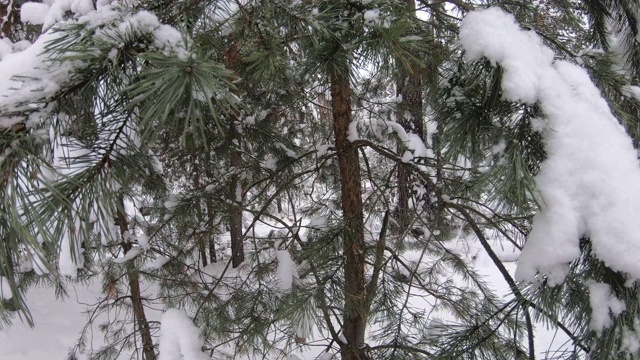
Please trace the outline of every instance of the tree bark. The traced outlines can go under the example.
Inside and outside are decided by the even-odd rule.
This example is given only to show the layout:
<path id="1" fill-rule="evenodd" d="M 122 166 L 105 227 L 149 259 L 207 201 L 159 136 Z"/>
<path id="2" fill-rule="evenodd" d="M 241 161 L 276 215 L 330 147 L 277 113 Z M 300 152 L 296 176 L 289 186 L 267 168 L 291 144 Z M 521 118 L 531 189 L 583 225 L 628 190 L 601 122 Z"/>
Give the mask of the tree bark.
<path id="1" fill-rule="evenodd" d="M 156 355 L 154 349 L 153 341 L 149 324 L 145 314 L 144 307 L 142 300 L 140 287 L 139 274 L 133 263 L 133 260 L 126 262 L 126 269 L 134 315 L 136 320 L 137 330 L 140 334 L 142 343 L 144 360 L 156 360 Z M 132 244 L 129 239 L 124 236 L 129 231 L 127 218 L 124 213 L 124 203 L 121 196 L 118 202 L 120 202 L 117 214 L 118 222 L 123 241 L 123 248 L 125 256 L 132 248 Z"/>
<path id="2" fill-rule="evenodd" d="M 244 262 L 244 253 L 242 223 L 242 209 L 240 205 L 242 201 L 242 186 L 238 170 L 241 163 L 241 153 L 239 150 L 241 138 L 241 134 L 236 129 L 239 123 L 239 114 L 233 110 L 228 119 L 229 133 L 229 145 L 231 149 L 230 160 L 230 168 L 233 173 L 230 180 L 229 188 L 230 200 L 232 204 L 229 213 L 229 225 L 232 256 L 232 264 L 233 268 L 237 268 L 240 264 Z M 237 67 L 240 62 L 240 57 L 236 40 L 231 35 L 231 42 L 224 54 L 225 65 L 230 69 L 236 71 Z M 235 72 L 232 81 L 238 77 Z"/>
<path id="3" fill-rule="evenodd" d="M 341 192 L 342 209 L 346 228 L 344 233 L 343 248 L 345 259 L 344 277 L 345 283 L 345 299 L 343 319 L 343 334 L 348 344 L 341 344 L 341 356 L 343 360 L 362 360 L 366 359 L 364 352 L 364 337 L 366 325 L 365 294 L 365 250 L 361 180 L 359 161 L 357 149 L 348 139 L 348 127 L 352 120 L 349 78 L 334 70 L 330 75 L 333 121 L 335 136 L 335 143 L 338 157 Z M 346 68 L 348 64 L 341 64 Z"/>
<path id="4" fill-rule="evenodd" d="M 201 260 L 203 268 L 207 266 L 208 262 L 206 251 L 205 237 L 201 228 L 204 221 L 204 218 L 202 206 L 200 198 L 198 198 L 195 205 L 196 215 L 197 219 L 196 220 L 198 228 L 196 229 L 194 238 L 199 252 L 199 256 Z M 200 170 L 197 155 L 193 154 L 191 157 L 192 170 L 193 176 L 193 185 L 194 189 L 200 189 L 201 185 L 200 178 Z"/>
<path id="5" fill-rule="evenodd" d="M 423 118 L 422 82 L 421 77 L 422 69 L 406 67 L 401 61 L 398 61 L 398 67 L 397 94 L 402 100 L 397 106 L 397 120 L 406 131 L 418 135 L 423 141 L 425 140 Z M 410 172 L 402 164 L 398 164 L 397 176 L 398 186 L 398 201 L 395 213 L 395 217 L 399 227 L 399 233 L 403 233 L 408 230 L 409 222 L 408 212 L 411 193 Z M 413 12 L 415 17 L 415 0 L 404 0 L 408 12 Z M 398 151 L 402 152 L 405 148 L 403 144 L 398 144 Z"/>
<path id="6" fill-rule="evenodd" d="M 230 191 L 232 198 L 232 203 L 229 216 L 230 233 L 232 256 L 232 264 L 233 268 L 237 268 L 244 261 L 243 230 L 242 229 L 242 209 L 239 204 L 242 200 L 241 192 L 242 194 L 241 184 L 239 178 L 239 174 L 235 173 L 231 179 L 229 192 Z M 236 170 L 240 163 L 240 156 L 238 152 L 234 151 L 231 156 L 231 168 Z"/>
<path id="7" fill-rule="evenodd" d="M 2 37 L 9 38 L 7 39 L 13 40 L 12 24 L 16 19 L 17 12 L 13 1 L 9 1 L 0 3 L 0 30 Z"/>
<path id="8" fill-rule="evenodd" d="M 209 197 L 206 201 L 207 217 L 207 236 L 209 252 L 209 263 L 216 263 L 217 261 L 216 247 L 215 240 L 215 236 L 212 230 L 213 226 L 214 214 L 214 209 L 213 202 Z M 213 177 L 209 176 L 209 180 Z"/>

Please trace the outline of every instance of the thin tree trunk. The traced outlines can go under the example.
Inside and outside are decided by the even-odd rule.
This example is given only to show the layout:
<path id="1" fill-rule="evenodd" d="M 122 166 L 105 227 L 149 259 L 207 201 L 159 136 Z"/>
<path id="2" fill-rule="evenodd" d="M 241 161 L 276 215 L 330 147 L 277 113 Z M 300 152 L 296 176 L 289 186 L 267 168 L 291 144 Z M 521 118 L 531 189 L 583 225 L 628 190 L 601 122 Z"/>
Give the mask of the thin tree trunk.
<path id="1" fill-rule="evenodd" d="M 208 260 L 206 252 L 206 247 L 204 235 L 201 229 L 202 224 L 204 220 L 202 205 L 198 197 L 196 204 L 195 203 L 198 228 L 196 229 L 195 236 L 196 245 L 197 245 L 203 268 L 207 266 Z M 192 167 L 193 175 L 193 185 L 194 189 L 200 189 L 201 186 L 200 181 L 200 171 L 198 163 L 197 155 L 193 154 L 191 158 Z"/>
<path id="2" fill-rule="evenodd" d="M 416 68 L 408 68 L 398 60 L 398 67 L 397 94 L 402 100 L 397 107 L 397 120 L 407 132 L 413 133 L 417 135 L 424 141 L 424 132 L 423 115 L 422 84 L 421 75 L 422 69 Z M 409 225 L 408 211 L 409 213 L 409 203 L 411 194 L 410 173 L 402 164 L 398 164 L 397 176 L 398 186 L 398 201 L 395 215 L 399 228 L 399 233 L 405 233 Z M 415 0 L 404 0 L 407 11 L 412 11 L 415 18 Z M 398 152 L 403 152 L 405 148 L 403 144 L 398 144 Z"/>
<path id="3" fill-rule="evenodd" d="M 242 208 L 238 205 L 242 200 L 242 194 L 241 184 L 237 173 L 232 176 L 229 190 L 233 198 L 231 199 L 233 203 L 230 210 L 229 219 L 232 257 L 232 264 L 233 268 L 237 268 L 240 264 L 244 262 L 243 232 L 242 229 Z M 240 163 L 240 156 L 238 152 L 234 151 L 231 156 L 231 168 L 236 170 Z"/>
<path id="4" fill-rule="evenodd" d="M 352 120 L 349 78 L 334 70 L 330 75 L 333 121 L 335 136 L 335 143 L 338 156 L 341 190 L 342 209 L 346 227 L 344 238 L 345 273 L 345 301 L 343 318 L 343 332 L 348 344 L 341 344 L 341 356 L 343 360 L 366 360 L 363 347 L 366 324 L 365 293 L 365 251 L 361 178 L 358 153 L 356 148 L 347 138 L 348 127 Z M 348 64 L 340 64 L 346 68 Z"/>
<path id="5" fill-rule="evenodd" d="M 209 253 L 209 263 L 216 263 L 217 261 L 215 238 L 213 228 L 213 224 L 215 216 L 214 206 L 213 201 L 210 196 L 207 196 L 205 204 L 206 204 L 207 233 L 206 239 L 207 238 Z M 210 152 L 205 152 L 205 169 L 206 181 L 208 182 L 212 181 L 213 177 L 213 173 L 209 168 L 211 165 L 211 161 Z"/>
<path id="6" fill-rule="evenodd" d="M 233 172 L 230 180 L 229 189 L 232 204 L 230 209 L 229 220 L 230 237 L 232 254 L 232 266 L 236 269 L 244 260 L 244 253 L 242 223 L 242 209 L 240 205 L 242 201 L 242 186 L 238 170 L 241 163 L 241 153 L 239 149 L 241 139 L 241 135 L 236 128 L 239 123 L 239 114 L 233 110 L 228 119 L 229 133 L 229 144 L 231 148 L 230 163 L 230 167 Z M 225 51 L 224 57 L 226 66 L 230 69 L 235 70 L 240 62 L 240 57 L 236 41 L 232 36 L 231 43 Z M 237 78 L 237 74 L 234 74 L 234 78 Z"/>
<path id="7" fill-rule="evenodd" d="M 209 197 L 206 201 L 207 219 L 207 236 L 209 252 L 209 259 L 210 263 L 216 263 L 217 261 L 216 249 L 215 238 L 214 234 L 212 230 L 214 217 L 213 202 Z M 213 178 L 209 174 L 208 173 L 209 179 Z"/>
<path id="8" fill-rule="evenodd" d="M 134 314 L 136 321 L 137 329 L 140 334 L 143 347 L 143 352 L 144 360 L 156 360 L 156 355 L 154 351 L 154 347 L 149 323 L 146 317 L 142 300 L 140 287 L 139 274 L 132 261 L 127 261 L 126 266 L 127 275 L 130 291 Z M 117 215 L 120 231 L 123 238 L 123 248 L 125 256 L 132 248 L 132 243 L 124 235 L 129 231 L 128 222 L 124 212 L 124 203 L 121 196 L 119 200 L 120 203 Z"/>
<path id="9" fill-rule="evenodd" d="M 16 19 L 17 13 L 14 1 L 2 1 L 0 4 L 0 31 L 4 37 L 13 41 L 12 24 Z"/>
<path id="10" fill-rule="evenodd" d="M 209 263 L 216 263 L 217 261 L 216 247 L 215 240 L 215 236 L 213 230 L 213 224 L 214 216 L 213 203 L 211 199 L 207 199 L 206 203 L 207 213 L 207 220 L 208 224 L 207 229 L 208 229 L 207 233 L 207 237 L 209 252 Z"/>

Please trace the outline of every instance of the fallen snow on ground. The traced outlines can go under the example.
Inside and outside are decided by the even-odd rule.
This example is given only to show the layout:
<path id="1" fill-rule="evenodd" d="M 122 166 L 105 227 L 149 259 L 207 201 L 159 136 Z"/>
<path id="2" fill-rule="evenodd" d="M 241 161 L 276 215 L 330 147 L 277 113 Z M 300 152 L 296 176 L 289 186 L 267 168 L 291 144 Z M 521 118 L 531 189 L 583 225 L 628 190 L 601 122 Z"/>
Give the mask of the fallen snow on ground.
<path id="1" fill-rule="evenodd" d="M 86 324 L 88 307 L 105 298 L 98 283 L 87 286 L 69 286 L 69 296 L 64 302 L 55 299 L 53 290 L 35 288 L 27 294 L 27 303 L 34 317 L 35 327 L 31 328 L 27 325 L 18 321 L 13 326 L 0 330 L 0 360 L 66 360 L 69 349 L 74 346 L 82 329 Z M 165 355 L 161 356 L 161 360 L 184 360 L 203 359 L 195 349 L 199 347 L 198 329 L 194 327 L 189 317 L 180 310 L 171 309 L 163 314 L 159 311 L 147 308 L 147 317 L 151 320 L 161 321 L 160 342 L 160 350 L 165 350 Z M 510 296 L 510 289 L 499 272 L 473 236 L 461 236 L 455 247 L 466 255 L 484 277 L 491 280 L 492 286 L 500 296 L 506 297 Z M 553 357 L 553 351 L 569 339 L 555 330 L 549 330 L 538 322 L 535 340 L 536 352 L 541 358 Z M 312 331 L 306 333 L 307 340 L 316 346 L 296 349 L 283 358 L 289 360 L 306 360 L 332 358 L 323 353 L 323 343 L 314 342 Z M 210 277 L 220 277 L 224 272 L 226 277 L 243 276 L 234 269 L 225 269 L 225 262 L 219 262 L 202 269 L 203 281 L 210 281 Z M 115 319 L 116 314 L 101 317 L 93 326 L 88 339 L 90 347 L 96 350 L 105 344 L 104 335 L 96 327 L 107 318 Z M 519 252 L 510 244 L 496 239 L 492 246 L 500 251 L 501 257 L 510 258 Z M 430 307 L 428 299 L 413 298 L 411 306 L 424 308 L 427 314 Z M 515 270 L 515 263 L 509 262 L 504 264 L 513 276 Z M 273 358 L 282 358 L 284 353 L 274 348 Z M 129 359 L 130 353 L 124 352 L 119 359 Z M 189 353 L 193 356 L 182 359 L 177 354 L 185 355 Z M 222 351 L 228 354 L 233 354 L 232 348 Z M 152 289 L 146 288 L 146 294 L 152 293 Z M 247 357 L 237 357 L 238 360 L 247 360 Z M 446 321 L 446 316 L 435 321 Z M 267 226 L 263 225 L 261 230 L 267 230 Z M 86 360 L 86 354 L 79 359 Z M 411 259 L 413 254 L 406 254 Z"/>
<path id="2" fill-rule="evenodd" d="M 66 360 L 70 348 L 76 343 L 79 333 L 85 325 L 85 305 L 94 303 L 101 296 L 99 286 L 94 285 L 89 287 L 77 286 L 68 287 L 70 297 L 64 301 L 56 300 L 53 289 L 33 288 L 27 296 L 27 302 L 36 326 L 32 328 L 16 319 L 13 325 L 0 330 L 0 359 L 5 360 Z M 92 343 L 96 349 L 102 345 L 102 336 L 95 327 L 93 334 Z"/>

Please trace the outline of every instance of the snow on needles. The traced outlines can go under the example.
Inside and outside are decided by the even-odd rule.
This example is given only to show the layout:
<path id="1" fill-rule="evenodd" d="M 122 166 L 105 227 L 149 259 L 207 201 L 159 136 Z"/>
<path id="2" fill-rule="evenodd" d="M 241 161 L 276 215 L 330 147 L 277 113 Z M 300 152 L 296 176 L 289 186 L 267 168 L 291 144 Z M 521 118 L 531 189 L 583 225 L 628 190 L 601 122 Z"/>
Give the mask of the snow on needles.
<path id="1" fill-rule="evenodd" d="M 277 273 L 276 271 L 277 279 L 276 288 L 279 292 L 279 294 L 284 294 L 290 292 L 293 286 L 294 279 L 297 278 L 296 266 L 295 263 L 291 257 L 291 255 L 287 249 L 277 249 L 275 254 L 277 262 Z M 278 244 L 277 248 L 281 247 Z"/>
<path id="2" fill-rule="evenodd" d="M 625 272 L 634 280 L 640 280 L 640 220 L 640 169 L 636 153 L 630 138 L 611 112 L 607 104 L 585 70 L 567 61 L 554 61 L 552 50 L 545 46 L 535 32 L 522 30 L 511 15 L 498 8 L 490 8 L 472 12 L 463 20 L 460 30 L 460 41 L 469 61 L 485 57 L 504 68 L 502 87 L 504 99 L 532 104 L 537 102 L 546 116 L 546 127 L 543 132 L 548 159 L 544 161 L 535 181 L 544 206 L 533 219 L 533 227 L 519 260 L 515 276 L 517 280 L 531 280 L 540 272 L 547 275 L 551 284 L 560 284 L 569 272 L 569 263 L 580 255 L 579 238 L 587 235 L 592 242 L 593 254 L 614 270 Z"/>
<path id="3" fill-rule="evenodd" d="M 604 329 L 609 328 L 613 323 L 610 313 L 615 316 L 619 315 L 626 310 L 625 304 L 614 295 L 607 284 L 595 282 L 587 283 L 589 290 L 590 305 L 592 310 L 592 315 L 590 323 L 590 327 L 592 331 L 596 331 L 600 335 Z"/>
<path id="4" fill-rule="evenodd" d="M 84 24 L 87 29 L 95 30 L 94 40 L 108 45 L 112 39 L 120 39 L 130 32 L 142 37 L 152 36 L 151 49 L 167 55 L 185 59 L 191 56 L 180 32 L 171 26 L 161 24 L 157 17 L 149 12 L 143 11 L 133 14 L 121 12 L 99 1 L 96 10 L 91 0 L 56 0 L 45 4 L 25 2 L 22 7 L 22 21 L 37 24 L 43 24 L 44 29 L 51 28 L 38 37 L 36 41 L 25 49 L 18 49 L 18 43 L 14 44 L 14 52 L 10 53 L 6 42 L 0 43 L 0 112 L 4 114 L 18 113 L 22 111 L 33 111 L 35 103 L 48 100 L 54 96 L 66 85 L 73 81 L 73 75 L 88 64 L 78 61 L 56 61 L 56 55 L 46 51 L 47 45 L 65 35 L 65 23 Z M 22 116 L 0 115 L 0 127 L 8 127 L 25 120 Z M 65 20 L 64 14 L 70 10 L 74 14 L 74 18 Z M 123 45 L 119 43 L 112 43 L 113 49 Z"/>
<path id="5" fill-rule="evenodd" d="M 202 352 L 202 342 L 199 338 L 199 331 L 193 324 L 191 320 L 185 312 L 177 309 L 169 309 L 162 315 L 161 322 L 159 348 L 160 355 L 158 360 L 210 360 L 209 356 Z"/>
<path id="6" fill-rule="evenodd" d="M 13 296 L 13 294 L 11 289 L 9 280 L 5 277 L 4 276 L 0 276 L 0 299 L 5 300 L 10 300 Z"/>
<path id="7" fill-rule="evenodd" d="M 50 97 L 60 89 L 60 84 L 65 82 L 75 69 L 73 61 L 64 64 L 54 63 L 48 55 L 44 53 L 46 44 L 58 38 L 62 34 L 49 32 L 40 36 L 36 42 L 24 51 L 4 56 L 0 62 L 0 109 L 4 114 L 30 108 L 29 104 Z M 0 127 L 8 127 L 24 120 L 20 117 L 0 116 Z"/>

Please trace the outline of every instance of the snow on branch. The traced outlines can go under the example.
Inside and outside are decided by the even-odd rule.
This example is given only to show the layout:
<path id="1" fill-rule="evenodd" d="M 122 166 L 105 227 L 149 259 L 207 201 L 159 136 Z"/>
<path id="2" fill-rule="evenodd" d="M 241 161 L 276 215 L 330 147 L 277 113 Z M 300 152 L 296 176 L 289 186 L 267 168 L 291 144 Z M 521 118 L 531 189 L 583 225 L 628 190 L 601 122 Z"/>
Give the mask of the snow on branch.
<path id="1" fill-rule="evenodd" d="M 169 309 L 162 315 L 161 322 L 159 349 L 160 355 L 159 360 L 207 360 L 211 359 L 202 351 L 202 343 L 199 338 L 199 331 L 193 324 L 191 320 L 185 312 L 177 309 Z"/>
<path id="2" fill-rule="evenodd" d="M 72 86 L 77 74 L 92 65 L 85 61 L 68 59 L 72 54 L 67 52 L 61 60 L 60 54 L 47 48 L 70 34 L 69 26 L 82 25 L 87 31 L 93 31 L 92 39 L 106 56 L 123 45 L 121 40 L 129 36 L 151 39 L 149 50 L 184 59 L 188 59 L 191 55 L 180 32 L 172 26 L 162 24 L 155 15 L 144 10 L 133 14 L 99 1 L 97 9 L 93 7 L 92 1 L 79 0 L 69 1 L 56 0 L 50 5 L 28 2 L 22 5 L 22 21 L 38 24 L 44 23 L 48 29 L 32 44 L 25 49 L 19 49 L 14 45 L 12 51 L 3 41 L 0 45 L 0 127 L 10 127 L 26 120 L 24 114 L 37 111 L 37 104 L 52 101 L 57 94 Z M 76 15 L 66 21 L 63 15 L 54 15 L 71 11 Z"/>
<path id="3" fill-rule="evenodd" d="M 566 61 L 554 61 L 554 54 L 533 31 L 523 31 L 513 17 L 497 7 L 471 12 L 463 21 L 460 30 L 460 41 L 468 61 L 477 60 L 484 57 L 501 66 L 504 72 L 502 82 L 503 97 L 508 100 L 539 104 L 546 117 L 546 127 L 543 132 L 548 158 L 544 161 L 536 178 L 536 183 L 543 206 L 533 219 L 533 227 L 519 260 L 515 276 L 517 280 L 532 280 L 539 271 L 547 276 L 551 284 L 560 284 L 568 274 L 569 263 L 580 256 L 580 237 L 585 236 L 590 238 L 594 255 L 612 269 L 626 273 L 634 280 L 640 279 L 640 193 L 640 167 L 631 139 L 613 115 L 607 103 L 584 69 Z"/>
<path id="4" fill-rule="evenodd" d="M 68 62 L 64 64 L 55 64 L 45 50 L 46 45 L 59 37 L 61 33 L 47 32 L 39 37 L 37 41 L 23 51 L 4 56 L 0 62 L 0 115 L 0 127 L 9 127 L 23 121 L 23 117 L 6 115 L 4 114 L 30 109 L 33 103 L 49 98 L 61 89 L 60 84 L 70 77 L 77 63 L 73 62 Z"/>
<path id="5" fill-rule="evenodd" d="M 611 315 L 617 316 L 627 309 L 626 308 L 625 304 L 615 296 L 607 284 L 596 282 L 587 283 L 589 291 L 589 300 L 592 311 L 592 315 L 589 328 L 601 335 L 603 330 L 611 327 L 613 323 Z"/>

